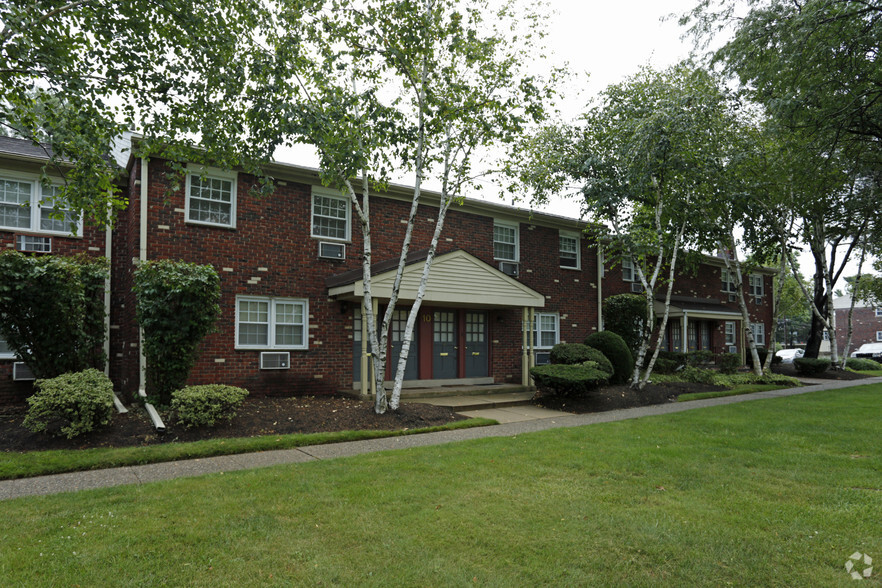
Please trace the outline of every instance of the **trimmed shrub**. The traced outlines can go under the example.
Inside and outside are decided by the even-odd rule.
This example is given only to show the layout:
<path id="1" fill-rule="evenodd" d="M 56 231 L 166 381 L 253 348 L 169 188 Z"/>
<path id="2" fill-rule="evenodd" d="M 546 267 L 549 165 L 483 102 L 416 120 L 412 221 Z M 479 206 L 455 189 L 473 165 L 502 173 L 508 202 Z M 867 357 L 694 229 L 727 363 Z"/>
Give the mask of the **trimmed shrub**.
<path id="1" fill-rule="evenodd" d="M 112 383 L 104 373 L 93 368 L 81 372 L 64 374 L 54 378 L 37 380 L 35 384 L 37 391 L 27 399 L 29 409 L 22 425 L 34 432 L 44 432 L 58 436 L 65 436 L 70 439 L 110 423 L 114 409 Z"/>
<path id="2" fill-rule="evenodd" d="M 177 422 L 187 427 L 212 426 L 222 419 L 229 421 L 233 419 L 248 393 L 248 391 L 241 388 L 224 385 L 201 385 L 187 387 L 173 392 L 171 406 L 176 414 Z"/>
<path id="3" fill-rule="evenodd" d="M 676 372 L 679 366 L 674 360 L 666 359 L 658 356 L 653 366 L 653 371 L 662 374 L 672 374 Z"/>
<path id="4" fill-rule="evenodd" d="M 575 365 L 553 364 L 534 367 L 530 369 L 530 373 L 536 385 L 541 391 L 560 396 L 582 396 L 599 387 L 608 383 L 610 374 L 591 366 L 591 361 L 582 364 Z"/>
<path id="5" fill-rule="evenodd" d="M 830 367 L 831 363 L 830 359 L 814 358 L 807 358 L 803 357 L 794 359 L 794 367 L 799 374 L 806 376 L 818 375 L 824 372 Z"/>
<path id="6" fill-rule="evenodd" d="M 591 334 L 585 340 L 585 345 L 599 350 L 609 361 L 612 365 L 613 370 L 610 382 L 614 384 L 622 384 L 628 382 L 634 370 L 634 360 L 630 350 L 622 337 L 615 333 L 606 330 Z"/>
<path id="7" fill-rule="evenodd" d="M 589 362 L 594 362 L 596 368 L 610 375 L 614 374 L 614 367 L 608 358 L 599 350 L 583 344 L 558 344 L 553 347 L 550 354 L 550 360 L 552 364 L 574 365 Z"/>
<path id="8" fill-rule="evenodd" d="M 771 365 L 777 365 L 782 363 L 784 359 L 776 354 L 772 357 Z"/>
<path id="9" fill-rule="evenodd" d="M 708 350 L 698 350 L 687 353 L 687 362 L 688 366 L 696 367 L 703 365 L 712 364 L 714 360 L 714 356 L 712 352 Z"/>
<path id="10" fill-rule="evenodd" d="M 734 353 L 723 353 L 719 355 L 718 360 L 719 371 L 724 374 L 735 374 L 740 366 L 741 368 L 741 358 L 740 354 Z"/>
<path id="11" fill-rule="evenodd" d="M 882 364 L 871 359 L 863 358 L 850 358 L 846 360 L 846 367 L 853 370 L 860 371 L 871 371 L 882 370 Z"/>
<path id="12" fill-rule="evenodd" d="M 768 355 L 768 350 L 764 347 L 757 347 L 757 351 L 761 367 L 764 366 L 766 359 Z M 746 355 L 746 366 L 753 368 L 753 359 L 751 354 L 748 348 Z"/>
<path id="13" fill-rule="evenodd" d="M 10 317 L 10 320 L 0 320 L 0 338 L 5 339 L 18 358 L 25 362 L 38 379 L 53 378 L 62 374 L 78 372 L 103 365 L 105 359 L 103 350 L 105 309 L 103 295 L 108 269 L 108 260 L 83 255 L 70 257 L 52 255 L 44 256 L 28 256 L 12 250 L 5 250 L 0 255 L 0 317 Z"/>
<path id="14" fill-rule="evenodd" d="M 673 364 L 669 373 L 686 367 L 688 360 L 688 355 L 683 352 L 675 352 L 663 350 L 658 353 L 657 361 L 653 370 L 657 369 L 658 364 L 658 360 L 664 360 Z M 643 367 L 645 369 L 647 368 L 652 357 L 652 353 L 648 349 L 647 354 L 644 358 Z"/>
<path id="15" fill-rule="evenodd" d="M 678 373 L 679 377 L 685 382 L 708 384 L 715 384 L 715 380 L 718 376 L 717 372 L 713 370 L 699 368 L 691 366 L 688 366 Z"/>
<path id="16" fill-rule="evenodd" d="M 152 401 L 166 406 L 170 403 L 173 391 L 183 387 L 198 355 L 198 347 L 205 336 L 212 331 L 220 311 L 220 278 L 212 266 L 164 260 L 143 262 L 134 273 L 137 319 L 144 332 L 143 346 L 147 361 L 146 380 L 147 392 Z"/>
<path id="17" fill-rule="evenodd" d="M 647 304 L 644 296 L 636 294 L 622 294 L 609 297 L 603 303 L 604 330 L 617 334 L 623 339 L 633 356 L 639 348 L 642 337 L 643 325 L 647 315 Z"/>

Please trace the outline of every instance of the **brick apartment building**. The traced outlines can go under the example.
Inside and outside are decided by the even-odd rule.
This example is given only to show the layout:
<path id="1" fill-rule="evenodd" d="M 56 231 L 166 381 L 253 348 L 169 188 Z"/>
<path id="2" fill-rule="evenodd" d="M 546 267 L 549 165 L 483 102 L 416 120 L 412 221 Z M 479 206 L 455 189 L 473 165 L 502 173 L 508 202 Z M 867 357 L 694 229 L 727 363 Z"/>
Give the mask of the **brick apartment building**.
<path id="1" fill-rule="evenodd" d="M 256 394 L 324 393 L 363 389 L 366 347 L 361 312 L 362 288 L 360 253 L 363 241 L 347 200 L 321 184 L 316 169 L 274 162 L 266 170 L 277 181 L 274 195 L 259 200 L 248 193 L 256 178 L 243 173 L 190 167 L 185 189 L 170 194 L 164 161 L 121 158 L 121 185 L 130 203 L 111 230 L 85 226 L 73 237 L 63 223 L 50 220 L 38 203 L 50 188 L 41 185 L 38 174 L 45 157 L 41 149 L 21 140 L 0 137 L 0 247 L 65 254 L 81 252 L 111 259 L 107 332 L 108 372 L 118 391 L 132 394 L 142 384 L 131 275 L 139 260 L 168 258 L 213 265 L 221 277 L 221 313 L 216 332 L 206 338 L 189 382 L 237 384 Z M 601 247 L 585 233 L 586 223 L 574 219 L 471 199 L 449 211 L 418 320 L 406 376 L 407 386 L 500 383 L 526 384 L 529 364 L 546 361 L 549 349 L 558 342 L 579 342 L 602 326 L 601 303 L 607 296 L 639 290 L 630 264 L 604 264 Z M 665 341 L 669 349 L 745 353 L 740 312 L 722 259 L 708 257 L 695 273 L 678 277 Z M 407 187 L 393 186 L 372 199 L 373 285 L 378 312 L 385 309 L 412 194 Z M 398 352 L 409 303 L 413 300 L 437 212 L 438 194 L 423 193 L 398 307 L 391 327 L 389 352 L 394 360 Z M 751 275 L 745 286 L 754 332 L 760 344 L 767 340 L 773 309 L 771 271 Z M 31 382 L 14 378 L 26 372 L 0 340 L 0 402 L 22 399 L 30 392 Z"/>
<path id="2" fill-rule="evenodd" d="M 866 343 L 882 342 L 882 308 L 876 307 L 865 302 L 859 300 L 855 302 L 852 318 L 853 332 L 850 353 Z M 838 350 L 843 351 L 848 335 L 848 316 L 852 301 L 851 296 L 834 298 L 833 304 L 836 315 L 836 338 Z"/>

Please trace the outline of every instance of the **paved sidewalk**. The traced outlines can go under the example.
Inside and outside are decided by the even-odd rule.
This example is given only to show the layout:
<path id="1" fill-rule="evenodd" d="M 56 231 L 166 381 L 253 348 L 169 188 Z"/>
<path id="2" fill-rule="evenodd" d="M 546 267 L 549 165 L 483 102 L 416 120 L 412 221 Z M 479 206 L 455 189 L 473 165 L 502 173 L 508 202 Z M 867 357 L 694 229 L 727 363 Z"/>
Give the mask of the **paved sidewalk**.
<path id="1" fill-rule="evenodd" d="M 397 437 L 304 447 L 293 449 L 215 457 L 110 469 L 70 473 L 14 480 L 0 481 L 0 500 L 26 496 L 43 495 L 132 484 L 140 484 L 164 480 L 277 465 L 338 458 L 380 451 L 437 445 L 459 441 L 483 438 L 512 436 L 555 428 L 579 426 L 675 413 L 702 408 L 765 399 L 798 395 L 818 391 L 881 383 L 881 377 L 855 381 L 825 381 L 816 385 L 695 401 L 656 405 L 598 413 L 571 415 L 567 413 L 546 418 L 535 418 L 492 426 Z M 508 410 L 532 408 L 531 407 L 512 407 Z M 484 416 L 489 411 L 473 411 Z"/>

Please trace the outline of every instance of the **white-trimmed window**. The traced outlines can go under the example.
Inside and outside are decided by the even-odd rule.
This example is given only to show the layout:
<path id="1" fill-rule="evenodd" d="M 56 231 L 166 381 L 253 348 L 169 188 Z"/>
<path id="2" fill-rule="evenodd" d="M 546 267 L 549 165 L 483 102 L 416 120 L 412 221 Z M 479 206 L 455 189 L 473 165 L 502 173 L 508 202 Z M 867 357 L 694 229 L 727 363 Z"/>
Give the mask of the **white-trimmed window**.
<path id="1" fill-rule="evenodd" d="M 15 354 L 12 350 L 8 343 L 0 335 L 0 359 L 12 359 L 16 358 Z"/>
<path id="2" fill-rule="evenodd" d="M 498 260 L 515 262 L 519 261 L 519 225 L 515 223 L 507 223 L 499 221 L 495 221 L 493 230 L 494 258 Z"/>
<path id="3" fill-rule="evenodd" d="M 236 349 L 308 349 L 308 300 L 302 299 L 251 297 L 238 297 L 236 303 Z"/>
<path id="4" fill-rule="evenodd" d="M 350 204 L 349 199 L 329 191 L 320 191 L 314 187 L 312 194 L 311 235 L 318 238 L 345 241 L 350 241 Z"/>
<path id="5" fill-rule="evenodd" d="M 749 276 L 749 289 L 750 295 L 756 297 L 760 297 L 764 295 L 764 285 L 763 276 L 754 274 Z"/>
<path id="6" fill-rule="evenodd" d="M 60 199 L 61 186 L 57 184 L 42 184 L 37 175 L 2 172 L 0 176 L 0 228 L 63 235 L 81 235 L 83 226 L 82 219 L 67 208 Z"/>
<path id="7" fill-rule="evenodd" d="M 755 345 L 761 346 L 765 346 L 765 325 L 761 323 L 751 323 L 750 327 L 753 335 Z"/>
<path id="8" fill-rule="evenodd" d="M 579 233 L 564 231 L 560 231 L 559 236 L 559 247 L 560 267 L 572 269 L 580 269 L 580 237 Z"/>
<path id="9" fill-rule="evenodd" d="M 621 263 L 623 280 L 627 282 L 632 282 L 637 280 L 637 277 L 632 259 L 629 257 L 627 258 L 623 258 Z"/>
<path id="10" fill-rule="evenodd" d="M 736 293 L 736 274 L 726 269 L 721 269 L 722 291 L 728 293 Z"/>
<path id="11" fill-rule="evenodd" d="M 882 317 L 882 308 L 876 308 L 874 309 L 875 313 L 875 317 L 878 318 Z"/>
<path id="12" fill-rule="evenodd" d="M 205 168 L 197 166 L 189 166 L 187 177 L 187 188 L 185 201 L 187 222 L 221 227 L 236 228 L 236 218 L 237 176 L 235 172 L 226 172 L 213 168 Z"/>
<path id="13" fill-rule="evenodd" d="M 559 316 L 555 313 L 535 313 L 534 317 L 533 334 L 533 338 L 534 347 L 540 349 L 549 349 L 560 342 L 559 323 Z"/>
<path id="14" fill-rule="evenodd" d="M 876 340 L 882 342 L 882 331 L 876 331 Z"/>
<path id="15" fill-rule="evenodd" d="M 726 321 L 724 327 L 725 331 L 725 345 L 736 345 L 736 330 L 734 321 Z"/>

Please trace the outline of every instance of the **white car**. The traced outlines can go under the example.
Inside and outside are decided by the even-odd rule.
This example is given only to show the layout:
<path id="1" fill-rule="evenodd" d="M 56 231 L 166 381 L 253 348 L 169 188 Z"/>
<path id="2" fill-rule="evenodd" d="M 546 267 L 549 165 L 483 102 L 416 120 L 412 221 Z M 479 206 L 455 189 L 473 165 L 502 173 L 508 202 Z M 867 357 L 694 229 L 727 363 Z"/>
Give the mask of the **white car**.
<path id="1" fill-rule="evenodd" d="M 872 359 L 878 361 L 882 360 L 882 343 L 866 343 L 851 354 L 851 357 L 856 358 L 861 358 Z"/>
<path id="2" fill-rule="evenodd" d="M 781 362 L 786 364 L 793 363 L 795 359 L 804 357 L 804 350 L 799 348 L 795 348 L 793 349 L 783 349 L 776 352 L 776 357 L 781 358 Z"/>

